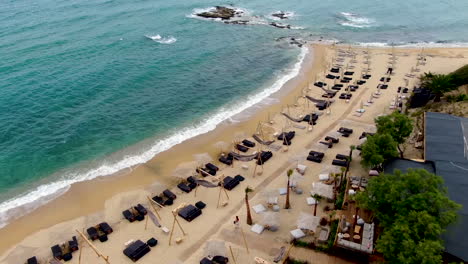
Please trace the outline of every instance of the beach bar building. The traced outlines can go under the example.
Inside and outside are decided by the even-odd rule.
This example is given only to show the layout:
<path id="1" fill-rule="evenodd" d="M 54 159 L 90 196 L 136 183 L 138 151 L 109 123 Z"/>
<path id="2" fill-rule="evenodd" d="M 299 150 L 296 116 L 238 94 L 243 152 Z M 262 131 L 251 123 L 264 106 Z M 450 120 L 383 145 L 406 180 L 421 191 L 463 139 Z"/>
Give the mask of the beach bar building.
<path id="1" fill-rule="evenodd" d="M 463 206 L 459 212 L 458 221 L 454 224 L 450 225 L 442 238 L 445 245 L 445 252 L 444 257 L 447 262 L 468 262 L 468 195 L 466 195 L 468 189 L 468 118 L 461 117 L 440 113 L 426 112 L 424 120 L 424 161 L 420 162 L 411 160 L 399 159 L 395 159 L 387 163 L 384 167 L 384 173 L 393 173 L 393 170 L 398 169 L 404 172 L 410 168 L 425 169 L 442 177 L 448 190 L 449 198 Z"/>

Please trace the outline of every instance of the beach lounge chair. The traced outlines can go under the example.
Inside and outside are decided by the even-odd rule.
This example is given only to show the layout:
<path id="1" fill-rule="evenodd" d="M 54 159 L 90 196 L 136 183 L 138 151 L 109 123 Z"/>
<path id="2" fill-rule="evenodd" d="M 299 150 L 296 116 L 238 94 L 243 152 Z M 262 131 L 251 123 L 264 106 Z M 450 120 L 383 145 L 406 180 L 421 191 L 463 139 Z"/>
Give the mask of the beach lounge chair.
<path id="1" fill-rule="evenodd" d="M 320 141 L 319 143 L 323 144 L 328 146 L 328 148 L 332 148 L 333 147 L 333 143 L 331 142 Z"/>
<path id="2" fill-rule="evenodd" d="M 321 163 L 322 162 L 322 158 L 316 156 L 310 155 L 307 157 L 307 160 L 318 163 Z"/>
<path id="3" fill-rule="evenodd" d="M 200 264 L 213 264 L 213 262 L 207 258 L 205 256 L 200 262 Z"/>
<path id="4" fill-rule="evenodd" d="M 331 67 L 330 72 L 335 73 L 339 73 L 340 69 L 336 67 L 334 68 L 332 68 Z"/>
<path id="5" fill-rule="evenodd" d="M 268 161 L 273 155 L 271 151 L 262 151 L 262 153 L 261 153 L 259 158 L 257 160 L 257 164 L 260 165 L 261 165 Z"/>
<path id="6" fill-rule="evenodd" d="M 200 208 L 200 210 L 205 208 L 206 206 L 207 205 L 203 202 L 201 201 L 197 201 L 199 202 L 195 203 L 195 205 L 199 210 Z"/>
<path id="7" fill-rule="evenodd" d="M 236 149 L 240 151 L 245 153 L 246 152 L 250 149 L 249 148 L 245 146 L 240 144 L 236 144 L 235 147 Z"/>
<path id="8" fill-rule="evenodd" d="M 229 261 L 227 257 L 216 255 L 218 256 L 214 256 L 213 259 L 212 257 L 213 263 L 220 264 L 227 264 Z"/>
<path id="9" fill-rule="evenodd" d="M 87 229 L 87 233 L 90 239 L 93 241 L 99 238 L 98 230 L 94 227 L 91 227 Z"/>
<path id="10" fill-rule="evenodd" d="M 152 199 L 152 200 L 161 205 L 164 205 L 164 199 L 162 197 L 158 196 L 154 196 Z"/>
<path id="11" fill-rule="evenodd" d="M 240 182 L 244 181 L 246 179 L 244 177 L 240 175 L 237 175 L 233 178 Z"/>
<path id="12" fill-rule="evenodd" d="M 357 85 L 361 85 L 366 83 L 366 81 L 364 80 L 358 80 L 357 83 Z"/>
<path id="13" fill-rule="evenodd" d="M 138 205 L 133 208 L 139 213 L 137 214 L 145 215 L 147 214 L 147 210 L 143 205 L 139 204 L 136 204 Z"/>
<path id="14" fill-rule="evenodd" d="M 138 240 L 132 243 L 123 250 L 123 253 L 134 262 L 138 261 L 139 259 L 145 255 L 151 250 L 149 246 L 145 243 L 140 240 Z"/>
<path id="15" fill-rule="evenodd" d="M 327 85 L 326 83 L 322 82 L 317 82 L 315 83 L 314 84 L 314 85 L 321 88 Z"/>
<path id="16" fill-rule="evenodd" d="M 78 244 L 78 242 L 76 236 L 74 236 L 73 235 L 72 240 L 68 241 L 68 246 L 70 251 L 73 252 L 78 250 L 79 249 Z"/>
<path id="17" fill-rule="evenodd" d="M 109 239 L 108 238 L 107 234 L 103 234 L 99 236 L 99 241 L 101 242 L 105 242 Z"/>
<path id="18" fill-rule="evenodd" d="M 337 154 L 335 158 L 341 160 L 348 160 L 351 158 L 347 155 L 339 154 Z"/>
<path id="19" fill-rule="evenodd" d="M 371 77 L 371 75 L 369 74 L 366 74 L 362 75 L 362 78 L 365 79 L 370 79 Z"/>
<path id="20" fill-rule="evenodd" d="M 250 148 L 255 147 L 256 144 L 253 142 L 246 139 L 245 138 L 242 142 L 242 144 Z"/>
<path id="21" fill-rule="evenodd" d="M 352 75 L 355 73 L 352 71 L 346 71 L 345 70 L 344 75 L 349 75 L 347 76 Z"/>
<path id="22" fill-rule="evenodd" d="M 63 253 L 62 249 L 59 245 L 55 245 L 51 247 L 52 254 L 54 259 L 61 260 L 63 257 Z"/>
<path id="23" fill-rule="evenodd" d="M 204 169 L 197 168 L 196 171 L 198 173 L 199 173 L 204 177 L 209 176 L 210 174 L 209 172 Z"/>
<path id="24" fill-rule="evenodd" d="M 37 258 L 34 256 L 32 257 L 27 260 L 27 264 L 38 264 Z"/>
<path id="25" fill-rule="evenodd" d="M 70 261 L 72 259 L 72 255 L 71 252 L 66 252 L 68 253 L 63 254 L 62 260 L 65 261 Z"/>
<path id="26" fill-rule="evenodd" d="M 347 167 L 348 163 L 348 161 L 335 159 L 332 161 L 332 165 L 340 166 L 345 167 Z"/>
<path id="27" fill-rule="evenodd" d="M 339 86 L 335 85 L 330 88 L 333 90 L 340 91 L 342 88 L 342 86 Z"/>
<path id="28" fill-rule="evenodd" d="M 315 156 L 321 158 L 323 158 L 325 154 L 322 152 L 315 151 L 311 151 L 310 150 L 309 155 Z"/>
<path id="29" fill-rule="evenodd" d="M 175 194 L 168 189 L 167 189 L 163 191 L 163 195 L 172 200 L 174 200 L 178 197 Z"/>
<path id="30" fill-rule="evenodd" d="M 113 230 L 107 222 L 103 222 L 99 224 L 99 230 L 100 230 L 104 233 L 109 234 L 113 232 Z"/>
<path id="31" fill-rule="evenodd" d="M 325 141 L 327 141 L 331 140 L 333 144 L 334 143 L 339 143 L 339 139 L 337 138 L 332 137 L 330 136 L 326 136 L 325 139 Z"/>
<path id="32" fill-rule="evenodd" d="M 235 178 L 228 176 L 223 179 L 223 184 L 224 188 L 228 190 L 232 190 L 234 188 L 239 184 L 239 180 Z"/>
<path id="33" fill-rule="evenodd" d="M 204 166 L 208 169 L 211 170 L 218 171 L 219 169 L 218 167 L 211 163 L 208 163 Z"/>
<path id="34" fill-rule="evenodd" d="M 179 189 L 186 193 L 190 193 L 192 190 L 191 188 L 184 183 L 179 183 L 177 186 Z"/>
<path id="35" fill-rule="evenodd" d="M 158 240 L 153 237 L 149 239 L 146 244 L 151 247 L 153 247 L 157 245 L 158 244 Z"/>
<path id="36" fill-rule="evenodd" d="M 193 205 L 190 205 L 190 204 L 182 208 L 178 213 L 178 215 L 184 219 L 189 222 L 193 221 L 193 220 L 202 214 L 202 211 L 198 208 Z"/>
<path id="37" fill-rule="evenodd" d="M 123 215 L 125 219 L 126 219 L 130 222 L 134 222 L 135 220 L 135 216 L 130 210 L 126 210 L 122 212 Z"/>
<path id="38" fill-rule="evenodd" d="M 342 83 L 348 83 L 351 81 L 347 79 L 343 79 L 339 81 Z"/>
<path id="39" fill-rule="evenodd" d="M 229 166 L 232 165 L 233 161 L 233 157 L 229 155 L 227 156 L 222 156 L 218 159 L 219 161 L 220 162 Z"/>
<path id="40" fill-rule="evenodd" d="M 328 79 L 337 79 L 335 78 L 339 77 L 331 74 L 327 74 L 325 77 Z"/>

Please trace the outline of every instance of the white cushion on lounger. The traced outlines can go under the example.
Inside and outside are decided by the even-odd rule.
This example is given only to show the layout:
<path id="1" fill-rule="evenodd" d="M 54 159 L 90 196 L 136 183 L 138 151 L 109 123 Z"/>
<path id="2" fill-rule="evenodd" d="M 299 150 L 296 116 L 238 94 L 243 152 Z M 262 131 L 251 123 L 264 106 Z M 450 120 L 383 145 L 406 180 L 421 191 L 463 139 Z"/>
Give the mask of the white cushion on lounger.
<path id="1" fill-rule="evenodd" d="M 319 180 L 324 181 L 325 181 L 329 180 L 329 174 L 319 174 Z"/>
<path id="2" fill-rule="evenodd" d="M 256 205 L 252 207 L 254 211 L 258 214 L 263 212 L 267 210 L 266 209 L 262 204 L 257 204 L 259 205 Z"/>
<path id="3" fill-rule="evenodd" d="M 269 203 L 267 204 L 271 204 L 275 205 L 278 204 L 278 197 L 269 197 L 267 202 Z"/>
<path id="4" fill-rule="evenodd" d="M 255 233 L 260 234 L 264 231 L 264 227 L 263 226 L 258 224 L 254 224 L 251 229 L 251 231 Z"/>
<path id="5" fill-rule="evenodd" d="M 167 227 L 163 226 L 162 228 L 161 226 L 162 231 L 167 234 L 169 233 L 169 229 Z"/>
<path id="6" fill-rule="evenodd" d="M 296 229 L 291 231 L 290 230 L 291 235 L 296 239 L 301 239 L 299 238 L 305 237 L 305 233 L 300 229 Z"/>
<path id="7" fill-rule="evenodd" d="M 287 189 L 285 188 L 279 188 L 278 191 L 279 189 L 279 194 L 282 195 L 286 195 L 287 193 Z"/>
<path id="8" fill-rule="evenodd" d="M 243 168 L 241 169 L 247 170 L 249 168 L 247 164 L 246 166 L 245 164 L 241 166 Z"/>
<path id="9" fill-rule="evenodd" d="M 307 166 L 300 164 L 297 166 L 297 171 L 301 174 L 303 175 L 305 172 L 307 168 Z"/>
<path id="10" fill-rule="evenodd" d="M 315 198 L 311 197 L 309 197 L 305 200 L 307 200 L 307 204 L 310 205 L 314 205 L 318 203 Z"/>

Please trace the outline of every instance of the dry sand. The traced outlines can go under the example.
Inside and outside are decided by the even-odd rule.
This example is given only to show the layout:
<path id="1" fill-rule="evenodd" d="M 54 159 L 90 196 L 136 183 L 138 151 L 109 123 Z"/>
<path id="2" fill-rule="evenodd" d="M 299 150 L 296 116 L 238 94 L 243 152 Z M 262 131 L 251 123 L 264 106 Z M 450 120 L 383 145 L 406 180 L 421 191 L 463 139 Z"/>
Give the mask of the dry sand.
<path id="1" fill-rule="evenodd" d="M 224 240 L 231 246 L 237 263 L 253 263 L 255 255 L 271 261 L 279 248 L 286 245 L 290 238 L 289 231 L 296 228 L 296 221 L 300 212 L 313 212 L 313 207 L 307 206 L 305 200 L 309 195 L 312 182 L 318 181 L 318 175 L 325 165 L 329 165 L 337 153 L 348 154 L 350 145 L 358 145 L 360 132 L 373 130 L 373 119 L 380 114 L 387 114 L 392 111 L 389 107 L 397 94 L 397 88 L 404 85 L 404 78 L 409 79 L 409 87 L 416 83 L 416 78 L 405 77 L 416 64 L 416 59 L 421 49 L 350 48 L 314 45 L 314 56 L 305 60 L 301 73 L 287 84 L 286 89 L 274 96 L 281 102 L 260 110 L 247 121 L 235 124 L 223 124 L 216 130 L 183 143 L 159 155 L 149 162 L 122 173 L 118 176 L 98 179 L 74 185 L 67 194 L 0 230 L 2 241 L 0 241 L 1 263 L 21 263 L 34 254 L 43 260 L 51 257 L 50 246 L 67 241 L 76 234 L 75 229 L 81 230 L 102 221 L 108 221 L 114 229 L 107 243 L 94 242 L 95 246 L 109 257 L 110 263 L 133 263 L 122 254 L 124 243 L 134 238 L 145 241 L 151 237 L 157 238 L 160 242 L 150 253 L 141 259 L 138 263 L 198 263 L 204 254 L 204 244 L 210 240 Z M 180 223 L 186 232 L 186 236 L 176 229 L 175 238 L 183 238 L 183 243 L 168 246 L 169 236 L 150 222 L 129 223 L 122 219 L 121 211 L 139 202 L 149 208 L 145 195 L 154 195 L 161 187 L 157 182 L 164 184 L 173 184 L 175 180 L 169 176 L 178 163 L 193 160 L 192 154 L 207 152 L 214 156 L 219 151 L 212 143 L 222 140 L 230 143 L 241 130 L 249 136 L 254 133 L 259 121 L 266 121 L 269 112 L 273 122 L 270 131 L 295 130 L 296 136 L 287 152 L 276 151 L 263 168 L 256 168 L 264 173 L 254 176 L 255 162 L 236 162 L 234 167 L 219 166 L 222 170 L 218 175 L 242 175 L 247 179 L 232 191 L 228 192 L 229 198 L 221 196 L 228 203 L 225 207 L 217 208 L 219 189 L 200 188 L 196 193 L 184 194 L 177 189 L 173 190 L 178 196 L 174 206 L 159 209 L 162 224 L 170 229 L 172 224 L 171 210 L 182 203 L 194 203 L 200 200 L 207 204 L 202 215 L 190 223 L 180 218 Z M 250 195 L 250 205 L 265 204 L 264 192 L 286 186 L 286 170 L 297 165 L 292 156 L 304 157 L 306 151 L 319 147 L 317 142 L 341 126 L 353 128 L 355 133 L 348 138 L 340 138 L 340 143 L 326 152 L 326 157 L 321 164 L 304 161 L 299 162 L 308 166 L 304 179 L 297 184 L 305 191 L 302 195 L 291 194 L 291 210 L 280 209 L 281 218 L 280 229 L 276 232 L 265 231 L 262 235 L 253 234 L 245 223 L 244 188 L 250 186 L 256 191 Z M 273 115 L 281 110 L 288 111 L 291 115 L 304 114 L 315 111 L 315 107 L 303 98 L 297 99 L 299 95 L 307 94 L 318 99 L 323 91 L 311 84 L 314 80 L 326 81 L 330 87 L 333 81 L 324 78 L 326 68 L 330 67 L 338 49 L 356 53 L 356 57 L 345 57 L 344 65 L 354 65 L 354 81 L 366 67 L 364 51 L 371 54 L 370 73 L 373 77 L 355 92 L 349 103 L 336 97 L 329 114 L 324 113 L 312 131 L 296 128 L 281 115 Z M 429 71 L 446 73 L 468 63 L 468 49 L 425 49 L 426 63 L 419 66 L 420 72 L 413 72 L 417 75 Z M 354 115 L 355 111 L 370 98 L 386 71 L 392 51 L 397 57 L 393 74 L 388 88 L 368 106 L 364 106 L 365 112 L 360 118 Z M 105 263 L 86 245 L 82 253 L 82 263 Z M 235 215 L 239 215 L 250 252 L 246 252 L 241 234 L 232 224 Z M 356 151 L 350 175 L 365 175 L 364 170 L 359 165 L 359 158 Z M 313 256 L 324 260 L 309 260 L 318 263 L 346 263 L 341 260 L 320 255 Z M 324 215 L 323 208 L 327 203 L 321 202 L 317 215 Z M 261 216 L 252 211 L 254 222 L 260 222 Z M 68 263 L 78 263 L 78 253 L 74 253 L 74 259 Z M 281 195 L 279 203 L 283 208 L 285 198 Z M 248 169 L 241 169 L 242 164 L 248 165 Z"/>

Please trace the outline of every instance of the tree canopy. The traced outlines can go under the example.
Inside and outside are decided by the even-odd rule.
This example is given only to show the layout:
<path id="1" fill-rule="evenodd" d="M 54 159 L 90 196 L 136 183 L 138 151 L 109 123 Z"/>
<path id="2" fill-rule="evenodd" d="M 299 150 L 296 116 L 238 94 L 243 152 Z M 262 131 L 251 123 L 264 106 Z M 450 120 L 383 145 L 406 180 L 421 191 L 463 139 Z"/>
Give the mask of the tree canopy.
<path id="1" fill-rule="evenodd" d="M 404 144 L 405 140 L 411 133 L 413 129 L 412 120 L 407 116 L 396 111 L 391 114 L 385 116 L 381 116 L 375 119 L 375 121 L 377 128 L 377 133 L 382 134 L 386 133 L 390 135 L 394 140 L 397 144 Z M 400 147 L 401 146 L 397 145 L 401 157 L 403 158 L 403 152 Z"/>
<path id="2" fill-rule="evenodd" d="M 436 96 L 434 100 L 434 101 L 438 102 L 445 92 L 448 92 L 453 90 L 457 87 L 456 86 L 453 81 L 453 79 L 451 75 L 439 74 L 434 74 L 430 72 L 428 73 L 424 73 L 424 75 L 420 77 L 421 83 L 422 86 L 427 88 L 431 90 L 435 95 Z"/>
<path id="3" fill-rule="evenodd" d="M 385 133 L 382 134 L 378 133 L 368 137 L 366 141 L 362 146 L 361 156 L 362 160 L 361 162 L 363 166 L 372 168 L 381 164 L 386 160 L 390 158 L 398 156 L 397 148 L 397 144 L 393 138 L 389 134 Z"/>
<path id="4" fill-rule="evenodd" d="M 424 169 L 410 170 L 405 174 L 399 171 L 393 173 L 371 178 L 366 190 L 356 195 L 356 200 L 361 207 L 372 211 L 380 222 L 383 232 L 377 242 L 376 249 L 383 254 L 386 260 L 391 263 L 442 263 L 441 253 L 444 247 L 440 237 L 448 225 L 456 221 L 459 205 L 449 199 L 441 177 L 430 173 Z"/>

